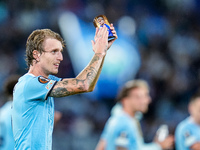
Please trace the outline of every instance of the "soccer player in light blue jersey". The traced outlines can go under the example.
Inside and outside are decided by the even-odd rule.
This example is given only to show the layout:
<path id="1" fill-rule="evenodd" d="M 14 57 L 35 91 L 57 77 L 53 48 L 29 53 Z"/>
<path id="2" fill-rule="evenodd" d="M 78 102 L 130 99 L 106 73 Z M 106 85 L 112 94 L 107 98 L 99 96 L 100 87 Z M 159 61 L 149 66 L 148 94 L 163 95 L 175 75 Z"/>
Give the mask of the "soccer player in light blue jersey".
<path id="1" fill-rule="evenodd" d="M 107 122 L 105 126 L 99 142 L 95 150 L 159 150 L 172 148 L 174 140 L 173 136 L 169 135 L 164 141 L 155 140 L 155 142 L 149 143 L 144 143 L 144 141 L 138 117 L 138 114 L 144 113 L 148 110 L 148 106 L 151 101 L 148 84 L 143 80 L 132 80 L 127 82 L 118 95 L 118 99 L 119 103 L 113 107 L 111 116 Z"/>
<path id="2" fill-rule="evenodd" d="M 191 115 L 179 123 L 177 127 L 175 132 L 176 148 L 178 150 L 200 150 L 200 94 L 198 91 L 198 93 L 191 97 L 188 108 L 190 114 Z"/>
<path id="3" fill-rule="evenodd" d="M 33 31 L 28 38 L 26 45 L 26 59 L 29 69 L 27 73 L 21 77 L 15 87 L 14 92 L 12 114 L 13 131 L 15 142 L 15 150 L 52 150 L 52 136 L 54 120 L 54 101 L 53 97 L 62 97 L 80 93 L 89 92 L 93 91 L 101 71 L 106 53 L 108 49 L 115 40 L 108 42 L 108 32 L 106 27 L 104 27 L 96 30 L 94 41 L 92 41 L 92 45 L 94 53 L 95 53 L 91 61 L 81 73 L 74 78 L 66 78 L 62 79 L 55 76 L 58 72 L 59 65 L 63 59 L 62 50 L 63 52 L 64 42 L 60 35 L 54 32 L 49 29 L 45 29 L 37 30 Z M 116 32 L 112 25 L 112 31 L 117 40 Z"/>
<path id="4" fill-rule="evenodd" d="M 11 109 L 13 97 L 13 91 L 14 87 L 18 80 L 19 76 L 17 75 L 11 75 L 5 80 L 4 87 L 4 91 L 6 102 L 0 109 L 0 150 L 14 150 L 14 141 L 12 129 L 11 122 Z"/>

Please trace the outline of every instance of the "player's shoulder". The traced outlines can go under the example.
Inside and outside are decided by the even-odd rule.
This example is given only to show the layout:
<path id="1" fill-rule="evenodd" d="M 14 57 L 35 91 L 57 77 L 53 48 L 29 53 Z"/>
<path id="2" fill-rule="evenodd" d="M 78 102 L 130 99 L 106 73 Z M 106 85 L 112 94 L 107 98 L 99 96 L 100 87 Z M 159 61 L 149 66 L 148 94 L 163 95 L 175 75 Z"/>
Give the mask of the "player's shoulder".
<path id="1" fill-rule="evenodd" d="M 180 131 L 190 128 L 193 126 L 192 123 L 192 121 L 190 117 L 188 117 L 186 118 L 177 125 L 177 130 Z"/>
<path id="2" fill-rule="evenodd" d="M 129 117 L 128 117 L 123 113 L 122 113 L 118 115 L 112 115 L 108 120 L 108 122 L 109 126 L 113 127 L 117 127 L 122 126 L 120 127 L 126 126 L 130 123 L 127 123 L 131 121 Z"/>
<path id="3" fill-rule="evenodd" d="M 36 78 L 37 77 L 32 74 L 28 73 L 27 73 L 25 74 L 21 77 L 19 78 L 19 82 L 26 82 L 30 80 L 32 80 Z"/>
<path id="4" fill-rule="evenodd" d="M 55 79 L 56 77 L 52 75 L 51 74 L 50 78 L 47 78 L 43 76 L 36 76 L 32 74 L 28 73 L 26 74 L 21 77 L 20 76 L 19 82 L 24 82 L 33 84 L 34 83 L 43 83 L 41 84 L 47 83 L 51 80 Z"/>
<path id="5" fill-rule="evenodd" d="M 49 77 L 49 79 L 59 81 L 63 79 L 58 77 L 57 77 L 53 75 L 49 75 L 48 79 Z"/>
<path id="6" fill-rule="evenodd" d="M 38 86 L 47 84 L 47 83 L 51 80 L 42 76 L 35 76 L 32 74 L 26 73 L 28 74 L 26 74 L 19 78 L 19 80 L 16 87 L 19 88 L 23 88 L 29 90 L 31 88 L 38 88 Z"/>
<path id="7" fill-rule="evenodd" d="M 19 78 L 17 83 L 14 88 L 14 91 L 20 87 L 20 88 L 25 86 L 27 82 L 29 82 L 31 80 L 32 76 L 28 74 L 25 74 Z"/>

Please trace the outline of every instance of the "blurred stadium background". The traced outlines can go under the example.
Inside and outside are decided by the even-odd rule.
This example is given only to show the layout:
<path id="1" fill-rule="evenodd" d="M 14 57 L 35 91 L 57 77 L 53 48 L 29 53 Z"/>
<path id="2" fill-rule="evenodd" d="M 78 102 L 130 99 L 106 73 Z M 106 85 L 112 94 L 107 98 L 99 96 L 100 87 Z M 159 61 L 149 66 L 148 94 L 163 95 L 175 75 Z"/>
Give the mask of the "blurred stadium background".
<path id="1" fill-rule="evenodd" d="M 63 113 L 62 118 L 55 128 L 53 136 L 53 150 L 93 150 L 97 143 L 106 121 L 110 115 L 110 111 L 115 102 L 116 93 L 127 79 L 141 78 L 147 80 L 150 85 L 151 89 L 152 102 L 149 108 L 149 112 L 145 114 L 142 122 L 142 126 L 144 133 L 146 142 L 151 141 L 159 125 L 164 123 L 169 125 L 170 131 L 172 134 L 176 126 L 180 121 L 188 115 L 187 108 L 188 100 L 192 93 L 199 88 L 200 78 L 199 79 L 200 72 L 199 68 L 200 62 L 200 0 L 41 0 L 0 0 L 0 91 L 0 107 L 4 102 L 3 85 L 5 78 L 12 74 L 23 74 L 27 72 L 24 59 L 26 39 L 33 30 L 40 28 L 49 28 L 61 34 L 64 38 L 66 42 L 66 49 L 64 52 L 64 59 L 60 67 L 58 77 L 74 77 L 86 66 L 93 54 L 91 42 L 94 36 L 95 30 L 92 22 L 95 16 L 102 14 L 106 15 L 110 23 L 114 24 L 119 37 L 108 52 L 101 75 L 96 88 L 94 92 L 61 98 L 55 100 L 55 109 Z"/>

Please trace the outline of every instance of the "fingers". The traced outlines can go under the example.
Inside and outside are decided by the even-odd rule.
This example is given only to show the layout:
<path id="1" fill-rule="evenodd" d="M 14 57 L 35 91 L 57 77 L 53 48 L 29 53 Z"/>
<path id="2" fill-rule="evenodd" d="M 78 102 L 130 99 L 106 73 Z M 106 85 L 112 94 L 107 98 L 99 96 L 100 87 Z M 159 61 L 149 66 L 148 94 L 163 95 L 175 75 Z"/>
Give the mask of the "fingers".
<path id="1" fill-rule="evenodd" d="M 97 35 L 99 31 L 99 28 L 96 28 L 94 39 L 96 42 Z"/>
<path id="2" fill-rule="evenodd" d="M 108 38 L 108 34 L 107 27 L 105 25 L 103 28 L 103 32 L 102 30 L 103 34 L 103 38 Z"/>
<path id="3" fill-rule="evenodd" d="M 113 37 L 114 35 L 117 40 L 118 37 L 116 31 L 112 23 L 111 22 L 110 28 L 113 35 Z"/>
<path id="4" fill-rule="evenodd" d="M 118 37 L 115 29 L 113 25 L 114 24 L 110 24 L 110 29 L 112 33 L 115 38 L 116 39 L 110 40 L 108 43 L 108 34 L 109 36 L 108 32 L 109 34 L 108 29 L 109 28 L 105 26 L 98 28 L 96 28 L 96 31 L 94 41 L 92 43 L 93 47 L 95 47 L 95 49 L 93 48 L 96 52 L 96 47 L 97 47 L 96 45 L 101 45 L 103 44 L 102 43 L 107 44 L 105 45 L 107 50 L 110 48 L 113 43 Z M 100 43 L 101 43 L 101 44 L 98 44 Z"/>
<path id="5" fill-rule="evenodd" d="M 95 36 L 98 34 L 99 28 L 96 28 Z"/>
<path id="6" fill-rule="evenodd" d="M 91 40 L 92 46 L 93 47 L 95 43 L 93 40 Z"/>
<path id="7" fill-rule="evenodd" d="M 94 52 L 94 47 L 95 43 L 92 39 L 91 41 L 93 49 Z"/>
<path id="8" fill-rule="evenodd" d="M 108 33 L 106 25 L 105 27 L 101 27 L 100 29 L 96 29 L 96 32 L 94 41 L 90 41 L 92 42 L 93 50 L 95 53 L 100 53 L 104 55 L 106 54 L 107 46 L 108 48 Z"/>
<path id="9" fill-rule="evenodd" d="M 96 37 L 99 38 L 103 37 L 101 38 L 107 38 L 108 37 L 108 33 L 107 28 L 108 27 L 104 26 L 100 28 L 98 32 Z"/>
<path id="10" fill-rule="evenodd" d="M 112 23 L 111 22 L 110 27 L 111 31 L 113 35 L 113 36 L 116 38 L 108 42 L 108 50 L 114 42 L 118 37 L 115 29 Z"/>

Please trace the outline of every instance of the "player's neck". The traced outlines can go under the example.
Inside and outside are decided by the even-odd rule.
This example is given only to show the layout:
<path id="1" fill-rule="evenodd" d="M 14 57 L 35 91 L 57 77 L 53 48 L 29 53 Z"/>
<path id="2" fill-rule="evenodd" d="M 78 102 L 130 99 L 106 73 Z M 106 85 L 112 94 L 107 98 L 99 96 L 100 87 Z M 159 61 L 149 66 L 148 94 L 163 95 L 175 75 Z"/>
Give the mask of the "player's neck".
<path id="1" fill-rule="evenodd" d="M 35 66 L 30 66 L 28 73 L 33 74 L 35 76 L 42 76 L 48 78 L 48 75 L 47 75 L 39 68 Z"/>
<path id="2" fill-rule="evenodd" d="M 191 118 L 193 121 L 194 122 L 198 125 L 200 125 L 200 120 L 198 120 L 191 116 Z"/>
<path id="3" fill-rule="evenodd" d="M 126 108 L 124 108 L 124 111 L 129 115 L 132 117 L 135 117 L 136 112 L 130 109 Z"/>

